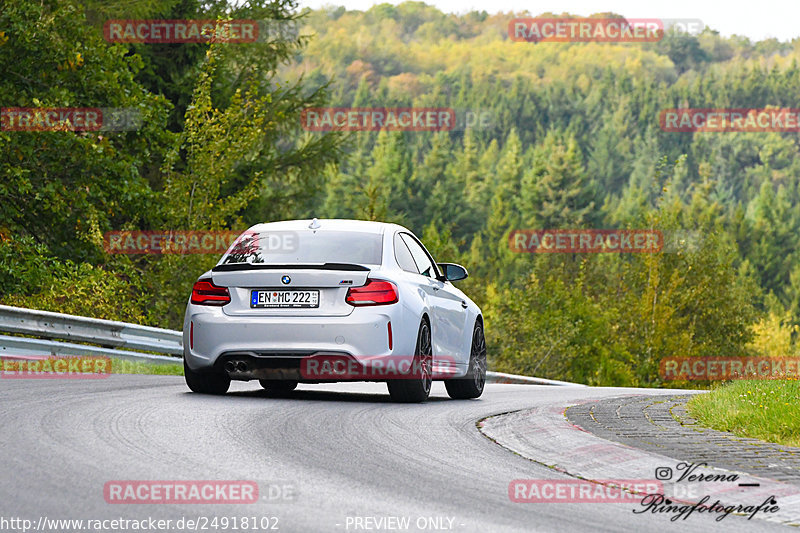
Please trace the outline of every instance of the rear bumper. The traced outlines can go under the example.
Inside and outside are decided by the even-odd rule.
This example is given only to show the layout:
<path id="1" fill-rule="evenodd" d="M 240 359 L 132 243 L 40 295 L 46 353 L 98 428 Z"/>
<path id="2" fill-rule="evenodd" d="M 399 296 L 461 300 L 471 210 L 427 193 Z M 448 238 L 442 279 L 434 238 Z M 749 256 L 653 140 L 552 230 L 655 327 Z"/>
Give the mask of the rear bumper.
<path id="1" fill-rule="evenodd" d="M 378 356 L 367 359 L 344 353 L 316 352 L 312 354 L 282 353 L 229 352 L 218 357 L 213 367 L 215 372 L 228 375 L 231 379 L 247 381 L 254 379 L 281 380 L 293 380 L 306 383 L 321 383 L 347 381 L 384 381 L 398 379 L 420 379 L 421 364 L 412 356 Z M 458 368 L 433 366 L 433 379 L 449 379 L 457 372 Z"/>
<path id="2" fill-rule="evenodd" d="M 354 309 L 349 316 L 311 317 L 232 317 L 223 313 L 221 308 L 188 304 L 184 323 L 184 351 L 188 366 L 194 370 L 213 369 L 222 356 L 238 355 L 259 359 L 289 358 L 321 353 L 350 355 L 357 360 L 366 360 L 370 357 L 397 354 L 413 354 L 416 339 L 410 339 L 401 333 L 403 329 L 400 309 L 397 305 Z M 393 349 L 389 349 L 388 324 L 391 320 L 393 335 Z"/>

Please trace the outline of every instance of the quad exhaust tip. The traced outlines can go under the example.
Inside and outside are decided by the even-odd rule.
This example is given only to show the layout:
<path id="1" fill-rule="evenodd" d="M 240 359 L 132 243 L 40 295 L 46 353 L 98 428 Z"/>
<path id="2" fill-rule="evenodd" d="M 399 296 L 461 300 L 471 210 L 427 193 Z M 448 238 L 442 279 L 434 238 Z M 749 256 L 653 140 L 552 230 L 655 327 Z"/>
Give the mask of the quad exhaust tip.
<path id="1" fill-rule="evenodd" d="M 248 366 L 246 362 L 242 361 L 229 361 L 225 363 L 224 368 L 226 372 L 231 373 L 235 372 L 239 372 L 243 373 L 248 371 Z"/>

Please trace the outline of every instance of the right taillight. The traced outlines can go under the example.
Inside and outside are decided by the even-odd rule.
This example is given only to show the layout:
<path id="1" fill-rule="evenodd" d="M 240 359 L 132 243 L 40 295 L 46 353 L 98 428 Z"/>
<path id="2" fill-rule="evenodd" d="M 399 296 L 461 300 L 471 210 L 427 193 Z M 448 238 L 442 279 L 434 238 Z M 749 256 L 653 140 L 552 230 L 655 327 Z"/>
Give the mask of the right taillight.
<path id="1" fill-rule="evenodd" d="M 210 279 L 201 279 L 195 283 L 192 290 L 191 303 L 201 305 L 221 306 L 230 303 L 231 298 L 227 287 L 216 286 Z"/>
<path id="2" fill-rule="evenodd" d="M 349 288 L 346 296 L 346 302 L 353 306 L 367 306 L 392 304 L 398 302 L 398 294 L 396 285 L 388 281 L 376 279 L 368 279 L 367 284 L 360 287 L 353 287 Z"/>

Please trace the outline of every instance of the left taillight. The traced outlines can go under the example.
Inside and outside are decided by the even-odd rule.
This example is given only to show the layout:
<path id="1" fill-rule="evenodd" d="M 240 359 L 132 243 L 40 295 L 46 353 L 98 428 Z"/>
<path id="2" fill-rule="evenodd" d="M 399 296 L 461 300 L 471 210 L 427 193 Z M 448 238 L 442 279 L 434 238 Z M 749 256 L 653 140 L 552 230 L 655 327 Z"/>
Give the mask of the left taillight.
<path id="1" fill-rule="evenodd" d="M 395 284 L 388 281 L 376 279 L 368 279 L 366 285 L 359 287 L 351 287 L 348 291 L 345 299 L 347 303 L 353 306 L 368 306 L 392 304 L 398 302 L 398 292 Z"/>
<path id="2" fill-rule="evenodd" d="M 199 305 L 222 306 L 231 302 L 230 294 L 227 287 L 221 287 L 216 285 L 209 279 L 201 279 L 195 283 L 192 290 L 191 303 Z"/>

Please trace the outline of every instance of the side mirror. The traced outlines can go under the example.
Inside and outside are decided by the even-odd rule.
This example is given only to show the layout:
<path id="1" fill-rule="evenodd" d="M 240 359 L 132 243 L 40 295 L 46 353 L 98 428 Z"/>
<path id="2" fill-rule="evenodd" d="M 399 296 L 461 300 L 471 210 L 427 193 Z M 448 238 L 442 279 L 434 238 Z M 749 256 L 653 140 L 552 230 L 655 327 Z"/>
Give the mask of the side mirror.
<path id="1" fill-rule="evenodd" d="M 468 277 L 468 272 L 463 266 L 452 263 L 439 263 L 438 266 L 443 276 L 444 280 L 449 281 L 455 281 L 462 280 Z"/>

